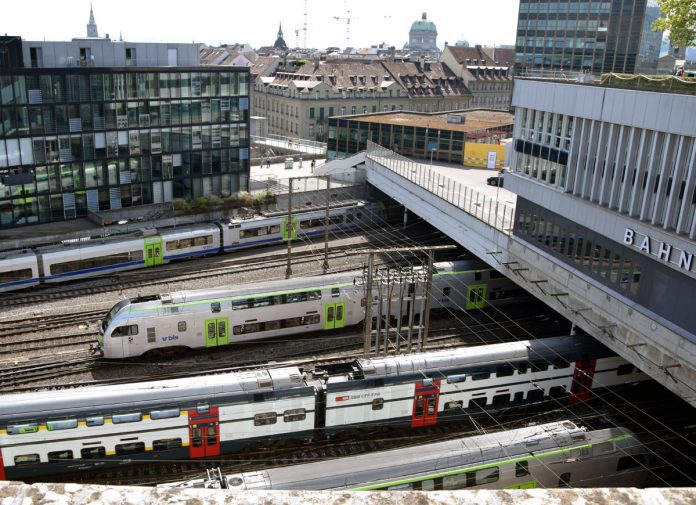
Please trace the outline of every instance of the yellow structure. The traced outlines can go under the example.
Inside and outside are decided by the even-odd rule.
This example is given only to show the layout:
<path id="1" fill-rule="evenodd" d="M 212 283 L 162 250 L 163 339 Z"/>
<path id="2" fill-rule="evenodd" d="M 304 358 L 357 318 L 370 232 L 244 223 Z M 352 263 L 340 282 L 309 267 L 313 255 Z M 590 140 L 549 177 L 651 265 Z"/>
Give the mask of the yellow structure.
<path id="1" fill-rule="evenodd" d="M 462 163 L 466 166 L 486 168 L 489 167 L 489 156 L 492 157 L 491 153 L 495 153 L 495 168 L 498 169 L 505 167 L 505 146 L 496 144 L 473 143 L 465 142 L 464 154 Z"/>

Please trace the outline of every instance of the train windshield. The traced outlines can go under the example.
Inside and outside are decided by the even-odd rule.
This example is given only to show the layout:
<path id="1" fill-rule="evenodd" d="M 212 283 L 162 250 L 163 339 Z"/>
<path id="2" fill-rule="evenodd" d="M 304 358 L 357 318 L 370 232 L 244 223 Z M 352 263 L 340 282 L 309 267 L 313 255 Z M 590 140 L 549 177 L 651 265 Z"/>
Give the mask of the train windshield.
<path id="1" fill-rule="evenodd" d="M 104 332 L 108 326 L 111 321 L 115 316 L 123 307 L 127 306 L 131 302 L 128 300 L 122 300 L 115 305 L 109 312 L 103 321 L 102 326 L 102 332 Z"/>

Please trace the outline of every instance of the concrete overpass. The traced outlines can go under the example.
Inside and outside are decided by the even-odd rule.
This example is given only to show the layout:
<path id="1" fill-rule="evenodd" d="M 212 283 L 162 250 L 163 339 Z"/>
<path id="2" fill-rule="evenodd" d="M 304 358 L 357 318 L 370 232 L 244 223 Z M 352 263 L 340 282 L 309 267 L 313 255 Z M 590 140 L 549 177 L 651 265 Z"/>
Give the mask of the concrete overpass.
<path id="1" fill-rule="evenodd" d="M 369 143 L 366 155 L 366 176 L 370 183 L 434 226 L 561 314 L 690 403 L 696 407 L 696 348 L 694 336 L 679 327 L 670 325 L 604 285 L 513 235 L 514 205 L 504 204 L 465 185 L 458 178 L 442 175 L 438 170 L 402 157 L 383 147 Z"/>

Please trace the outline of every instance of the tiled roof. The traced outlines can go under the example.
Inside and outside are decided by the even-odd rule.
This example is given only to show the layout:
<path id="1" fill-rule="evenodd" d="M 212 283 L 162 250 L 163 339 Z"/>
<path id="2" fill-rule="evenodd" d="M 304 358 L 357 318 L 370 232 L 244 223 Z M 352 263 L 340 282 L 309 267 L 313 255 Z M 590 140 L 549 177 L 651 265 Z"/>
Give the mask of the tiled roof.
<path id="1" fill-rule="evenodd" d="M 384 66 L 396 81 L 400 83 L 407 91 L 410 96 L 467 96 L 471 94 L 463 81 L 459 78 L 443 63 L 429 63 L 419 64 L 410 62 L 398 63 L 384 62 Z"/>

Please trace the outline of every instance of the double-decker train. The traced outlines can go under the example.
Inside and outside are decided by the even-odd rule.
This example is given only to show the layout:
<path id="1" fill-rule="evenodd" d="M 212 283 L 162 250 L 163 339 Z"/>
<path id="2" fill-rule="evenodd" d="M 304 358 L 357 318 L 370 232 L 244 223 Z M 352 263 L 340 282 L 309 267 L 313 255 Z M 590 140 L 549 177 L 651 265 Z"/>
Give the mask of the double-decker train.
<path id="1" fill-rule="evenodd" d="M 288 228 L 291 240 L 308 238 L 322 235 L 325 231 L 326 209 L 298 212 L 293 215 L 293 226 L 287 227 L 287 214 L 270 214 L 247 219 L 234 219 L 227 222 L 215 222 L 158 230 L 147 230 L 139 237 L 114 237 L 31 248 L 18 251 L 0 252 L 0 292 L 12 291 L 44 284 L 60 283 L 68 281 L 101 276 L 117 272 L 155 266 L 182 259 L 214 254 L 282 242 L 288 238 Z M 383 224 L 376 204 L 359 202 L 352 204 L 332 207 L 329 212 L 329 231 L 333 233 L 363 227 Z"/>
<path id="2" fill-rule="evenodd" d="M 290 490 L 443 490 L 495 488 L 519 489 L 567 487 L 629 487 L 645 485 L 649 474 L 649 451 L 630 430 L 620 427 L 593 429 L 566 420 L 546 424 L 366 454 L 229 475 L 213 472 L 209 478 L 163 484 L 158 487 L 209 488 L 227 489 L 233 491 L 267 489 Z"/>
<path id="3" fill-rule="evenodd" d="M 197 377 L 0 396 L 0 479 L 27 479 L 43 475 L 112 467 L 145 462 L 213 457 L 249 446 L 287 439 L 307 440 L 332 436 L 344 430 L 368 425 L 389 426 L 400 424 L 416 428 L 435 425 L 448 420 L 492 414 L 548 400 L 567 405 L 587 400 L 612 388 L 647 380 L 647 376 L 591 337 L 578 335 L 543 339 L 329 364 L 304 370 L 297 367 L 269 368 Z"/>
<path id="4" fill-rule="evenodd" d="M 265 282 L 250 286 L 241 286 L 230 289 L 183 291 L 119 301 L 102 321 L 97 348 L 105 358 L 125 358 L 168 351 L 220 346 L 240 342 L 317 331 L 326 331 L 358 324 L 363 321 L 365 313 L 365 289 L 362 271 Z M 497 305 L 514 302 L 526 293 L 497 271 L 479 260 L 462 260 L 435 264 L 432 292 L 432 307 L 471 310 L 481 308 L 486 304 Z M 411 285 L 402 287 L 411 294 L 400 301 L 391 301 L 389 314 L 398 314 L 400 302 L 402 315 L 422 310 L 424 283 L 412 283 L 401 278 L 394 282 Z M 383 302 L 383 314 L 387 313 L 388 302 Z"/>

